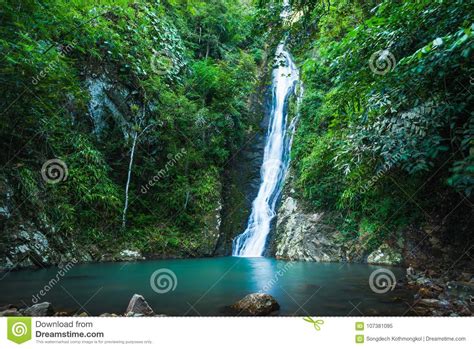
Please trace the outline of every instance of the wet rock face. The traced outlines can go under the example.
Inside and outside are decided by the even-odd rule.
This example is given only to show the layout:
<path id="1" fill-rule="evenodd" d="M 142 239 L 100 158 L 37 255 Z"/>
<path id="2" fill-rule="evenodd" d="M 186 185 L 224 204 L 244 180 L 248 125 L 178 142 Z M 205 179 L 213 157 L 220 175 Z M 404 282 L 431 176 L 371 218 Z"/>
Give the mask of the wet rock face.
<path id="1" fill-rule="evenodd" d="M 197 251 L 198 255 L 205 256 L 212 256 L 215 252 L 218 242 L 220 238 L 220 231 L 222 219 L 221 214 L 222 206 L 220 199 L 216 204 L 215 209 L 208 214 L 204 219 L 204 225 L 201 231 L 202 237 L 202 241 L 200 246 Z"/>
<path id="2" fill-rule="evenodd" d="M 269 315 L 274 312 L 280 309 L 278 302 L 270 295 L 262 293 L 254 293 L 246 296 L 230 307 L 240 315 L 245 315 L 260 316 Z"/>
<path id="3" fill-rule="evenodd" d="M 387 265 L 402 265 L 404 260 L 403 256 L 404 240 L 400 238 L 396 239 L 394 234 L 389 243 L 385 242 L 375 249 L 368 250 L 363 240 L 347 240 L 331 223 L 335 217 L 333 212 L 316 212 L 305 207 L 303 201 L 298 199 L 294 187 L 291 171 L 289 172 L 277 218 L 276 230 L 271 242 L 271 249 L 276 258 L 284 259 L 323 262 L 339 262 L 343 261 Z"/>
<path id="4" fill-rule="evenodd" d="M 401 265 L 403 260 L 399 249 L 391 247 L 384 243 L 376 250 L 371 253 L 367 258 L 367 263 L 371 264 L 394 265 Z"/>
<path id="5" fill-rule="evenodd" d="M 240 150 L 235 152 L 226 167 L 223 177 L 221 221 L 220 228 L 220 235 L 214 255 L 231 255 L 233 239 L 244 231 L 247 225 L 253 202 L 259 190 L 262 163 L 271 106 L 272 91 L 270 85 L 273 59 L 268 57 L 273 57 L 271 45 L 267 45 L 265 49 L 262 65 L 259 70 L 260 82 L 257 92 L 249 97 L 250 114 L 247 116 L 252 119 L 252 125 Z"/>
<path id="6" fill-rule="evenodd" d="M 93 133 L 99 138 L 103 137 L 110 126 L 109 124 L 112 122 L 119 126 L 125 138 L 129 138 L 129 127 L 127 127 L 128 118 L 130 113 L 129 105 L 123 101 L 127 101 L 127 97 L 131 92 L 123 86 L 117 81 L 113 81 L 109 76 L 103 74 L 99 76 L 92 76 L 87 78 L 85 83 L 90 95 L 90 101 L 88 107 L 89 113 L 94 125 L 94 129 Z"/>
<path id="7" fill-rule="evenodd" d="M 283 199 L 283 201 L 278 212 L 275 240 L 275 257 L 285 259 L 324 262 L 340 261 L 343 257 L 342 251 L 337 241 L 337 232 L 329 225 L 325 223 L 325 213 L 305 213 L 300 206 L 300 204 L 294 197 L 288 196 Z"/>
<path id="8" fill-rule="evenodd" d="M 48 240 L 44 233 L 36 228 L 33 224 L 25 222 L 25 224 L 17 225 L 4 230 L 5 235 L 8 237 L 8 246 L 2 258 L 0 258 L 0 270 L 8 270 L 31 266 L 43 267 L 60 261 L 60 257 L 57 252 L 52 249 Z"/>
<path id="9" fill-rule="evenodd" d="M 38 229 L 32 222 L 24 222 L 26 224 L 14 225 L 3 231 L 8 238 L 8 244 L 4 253 L 0 258 L 0 271 L 6 272 L 16 269 L 32 267 L 42 268 L 52 265 L 59 265 L 68 261 L 78 261 L 85 262 L 92 261 L 90 254 L 82 248 L 77 247 L 74 243 L 65 244 L 63 240 L 57 235 L 51 244 L 51 242 L 43 231 Z"/>
<path id="10" fill-rule="evenodd" d="M 232 253 L 232 239 L 245 230 L 251 210 L 252 203 L 257 194 L 260 182 L 260 168 L 262 164 L 264 144 L 265 137 L 259 131 L 252 137 L 252 141 L 248 142 L 231 160 L 225 172 L 224 176 L 222 196 L 222 211 L 221 235 L 218 243 L 216 255 L 228 255 Z"/>
<path id="11" fill-rule="evenodd" d="M 48 253 L 50 248 L 48 240 L 45 235 L 41 232 L 31 227 L 20 226 L 20 229 L 17 233 L 13 234 L 13 239 L 17 241 L 16 246 L 11 250 L 11 254 L 18 257 L 22 260 L 24 256 L 29 259 L 31 263 L 37 265 L 48 264 Z"/>
<path id="12" fill-rule="evenodd" d="M 18 207 L 24 203 L 14 196 L 18 195 L 15 188 L 4 178 L 0 177 L 0 275 L 15 269 L 34 267 L 44 267 L 58 264 L 69 261 L 91 261 L 92 259 L 88 251 L 84 248 L 80 248 L 72 242 L 65 242 L 58 233 L 55 227 L 48 223 L 45 217 L 34 212 L 29 215 L 28 209 L 19 210 Z"/>

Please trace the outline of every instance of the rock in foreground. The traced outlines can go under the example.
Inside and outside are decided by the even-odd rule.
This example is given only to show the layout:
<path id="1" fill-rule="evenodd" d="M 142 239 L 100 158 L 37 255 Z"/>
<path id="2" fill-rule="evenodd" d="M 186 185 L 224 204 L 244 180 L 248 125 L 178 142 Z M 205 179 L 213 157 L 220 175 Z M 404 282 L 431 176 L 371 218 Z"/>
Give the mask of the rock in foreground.
<path id="1" fill-rule="evenodd" d="M 51 303 L 47 302 L 43 302 L 34 305 L 23 310 L 22 311 L 23 315 L 28 316 L 50 316 L 54 315 L 55 312 L 53 308 Z"/>
<path id="2" fill-rule="evenodd" d="M 22 316 L 22 315 L 14 305 L 10 304 L 3 306 L 0 307 L 0 317 L 7 316 Z"/>
<path id="3" fill-rule="evenodd" d="M 155 314 L 153 310 L 150 306 L 146 301 L 142 295 L 134 294 L 129 303 L 127 309 L 125 313 L 126 316 L 154 316 Z"/>
<path id="4" fill-rule="evenodd" d="M 271 313 L 280 309 L 280 307 L 276 300 L 270 295 L 262 293 L 254 293 L 246 296 L 231 306 L 232 309 L 236 311 L 241 315 L 248 315 L 259 316 L 270 315 Z"/>

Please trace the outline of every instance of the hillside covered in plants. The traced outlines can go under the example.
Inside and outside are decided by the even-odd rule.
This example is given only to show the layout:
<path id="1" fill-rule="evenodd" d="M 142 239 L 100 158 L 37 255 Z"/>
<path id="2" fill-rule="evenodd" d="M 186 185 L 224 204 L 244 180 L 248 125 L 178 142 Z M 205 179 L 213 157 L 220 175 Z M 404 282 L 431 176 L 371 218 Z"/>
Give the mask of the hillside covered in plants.
<path id="1" fill-rule="evenodd" d="M 224 168 L 259 124 L 250 100 L 259 83 L 257 70 L 262 61 L 263 43 L 255 31 L 255 8 L 249 3 L 223 0 L 205 1 L 107 1 L 97 4 L 93 1 L 4 1 L 0 5 L 0 44 L 2 55 L 0 69 L 2 113 L 0 120 L 1 158 L 2 231 L 2 257 L 22 253 L 8 249 L 25 243 L 32 254 L 23 264 L 58 262 L 58 255 L 40 255 L 51 247 L 65 254 L 71 246 L 91 253 L 93 259 L 125 248 L 158 255 L 208 255 L 214 252 L 219 217 Z M 48 247 L 44 245 L 44 239 L 50 239 Z"/>
<path id="2" fill-rule="evenodd" d="M 371 262 L 420 265 L 428 261 L 443 263 L 462 255 L 462 270 L 471 270 L 473 165 L 473 7 L 469 0 L 406 1 L 290 0 L 291 16 L 283 18 L 284 2 L 265 0 L 142 0 L 130 1 L 0 0 L 1 95 L 0 214 L 2 267 L 56 264 L 75 255 L 84 261 L 210 256 L 230 253 L 233 238 L 245 229 L 252 200 L 256 195 L 267 122 L 272 68 L 279 64 L 271 59 L 282 37 L 296 60 L 304 90 L 300 104 L 293 96 L 290 101 L 291 119 L 298 117 L 291 154 L 291 166 L 266 254 L 286 259 Z"/>
<path id="3" fill-rule="evenodd" d="M 306 212 L 330 212 L 324 221 L 335 229 L 334 235 L 329 234 L 330 243 L 342 246 L 341 250 L 330 252 L 330 260 L 346 259 L 361 261 L 411 264 L 425 268 L 432 262 L 442 269 L 459 257 L 465 262 L 464 268 L 472 271 L 473 221 L 472 209 L 474 120 L 473 115 L 473 4 L 467 1 L 293 1 L 296 8 L 291 27 L 291 46 L 301 66 L 305 92 L 301 108 L 301 117 L 295 137 L 292 158 L 292 177 L 290 186 Z M 318 235 L 317 228 L 307 227 L 306 241 Z M 280 246 L 282 257 L 292 256 L 291 252 Z M 280 239 L 290 227 L 282 222 Z M 288 213 L 284 204 L 282 215 Z"/>

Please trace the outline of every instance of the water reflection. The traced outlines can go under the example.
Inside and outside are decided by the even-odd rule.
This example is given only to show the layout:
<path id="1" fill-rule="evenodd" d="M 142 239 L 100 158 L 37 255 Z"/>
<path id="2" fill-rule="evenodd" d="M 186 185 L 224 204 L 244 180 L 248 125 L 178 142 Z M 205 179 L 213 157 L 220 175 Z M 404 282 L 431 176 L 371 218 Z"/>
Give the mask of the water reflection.
<path id="1" fill-rule="evenodd" d="M 272 291 L 275 285 L 278 280 L 275 281 L 275 278 L 279 276 L 277 264 L 273 260 L 265 258 L 247 258 L 251 271 L 252 271 L 251 276 L 252 281 L 255 286 L 254 292 L 260 292 L 272 294 Z"/>

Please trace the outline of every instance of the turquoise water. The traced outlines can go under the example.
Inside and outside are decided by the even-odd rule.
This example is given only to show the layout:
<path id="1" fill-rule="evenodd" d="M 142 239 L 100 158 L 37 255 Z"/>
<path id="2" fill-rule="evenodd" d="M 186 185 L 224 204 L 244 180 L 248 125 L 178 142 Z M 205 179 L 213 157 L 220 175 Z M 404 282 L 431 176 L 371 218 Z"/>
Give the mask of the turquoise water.
<path id="1" fill-rule="evenodd" d="M 87 312 L 94 316 L 106 312 L 120 314 L 124 312 L 133 293 L 142 294 L 157 313 L 177 316 L 220 315 L 229 315 L 227 307 L 251 292 L 263 291 L 275 297 L 281 306 L 279 315 L 368 315 L 402 315 L 408 310 L 412 295 L 403 290 L 395 289 L 383 294 L 374 293 L 369 286 L 369 278 L 372 272 L 381 267 L 356 264 L 301 262 L 289 262 L 266 258 L 247 258 L 223 257 L 217 258 L 179 260 L 163 260 L 126 263 L 83 264 L 74 266 L 42 297 L 40 292 L 52 279 L 56 280 L 59 268 L 50 268 L 34 271 L 19 271 L 7 273 L 0 282 L 0 304 L 31 304 L 34 294 L 41 301 L 50 301 L 57 310 Z M 150 278 L 155 271 L 164 268 L 171 270 L 176 276 L 175 288 L 166 293 L 156 293 L 151 287 Z M 404 271 L 398 268 L 389 268 L 399 280 L 403 277 Z M 155 289 L 162 290 L 155 282 Z"/>

